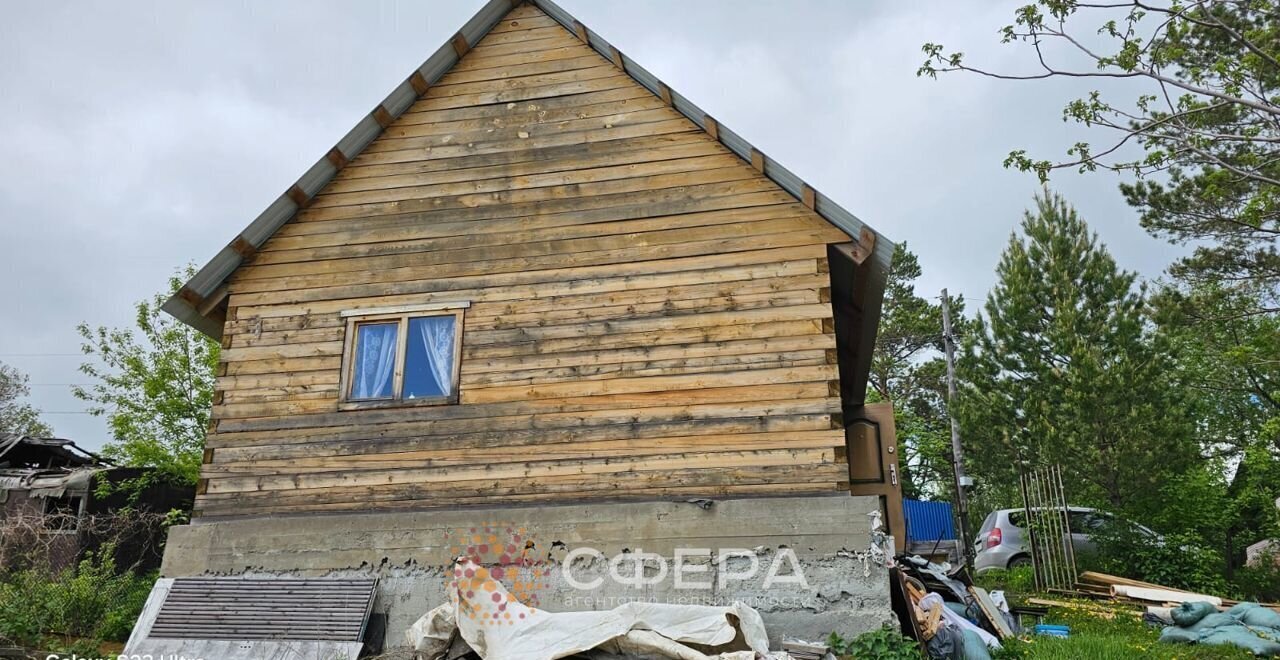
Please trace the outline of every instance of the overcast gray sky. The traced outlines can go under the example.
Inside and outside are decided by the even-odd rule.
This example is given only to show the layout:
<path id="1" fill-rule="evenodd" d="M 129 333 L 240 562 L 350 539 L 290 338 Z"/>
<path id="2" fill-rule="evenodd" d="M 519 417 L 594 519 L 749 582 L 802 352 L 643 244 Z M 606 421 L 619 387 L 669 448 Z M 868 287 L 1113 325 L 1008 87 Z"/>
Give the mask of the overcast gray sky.
<path id="1" fill-rule="evenodd" d="M 85 415 L 65 384 L 80 382 L 76 324 L 129 326 L 134 302 L 160 290 L 177 265 L 208 260 L 482 5 L 482 1 L 295 2 L 33 2 L 8 4 L 0 28 L 0 256 L 6 278 L 0 288 L 0 360 L 30 374 L 34 401 L 58 434 L 95 449 L 108 437 L 104 422 Z M 999 45 L 996 32 L 1023 1 L 947 0 L 908 2 L 592 1 L 560 0 L 562 6 L 699 106 L 895 241 L 907 241 L 926 270 L 920 288 L 931 295 L 944 286 L 980 302 L 993 282 L 994 263 L 1038 187 L 1032 175 L 1005 171 L 1000 162 L 1011 148 L 1024 147 L 1039 155 L 1058 155 L 1082 133 L 1060 120 L 1063 102 L 1084 90 L 1079 83 L 1006 83 L 970 76 L 945 76 L 937 82 L 915 77 L 923 41 L 940 41 L 992 66 L 1019 67 L 1027 55 Z M 1121 198 L 1113 175 L 1063 175 L 1052 184 L 1075 204 L 1126 268 L 1156 277 L 1175 256 L 1176 249 L 1145 234 Z"/>

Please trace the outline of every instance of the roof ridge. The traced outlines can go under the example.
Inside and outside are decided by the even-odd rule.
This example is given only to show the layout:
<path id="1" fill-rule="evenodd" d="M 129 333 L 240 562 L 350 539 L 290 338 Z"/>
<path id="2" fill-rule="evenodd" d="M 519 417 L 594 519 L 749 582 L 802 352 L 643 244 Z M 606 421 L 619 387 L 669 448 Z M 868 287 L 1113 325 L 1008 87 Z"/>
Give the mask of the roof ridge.
<path id="1" fill-rule="evenodd" d="M 883 289 L 894 245 L 846 210 L 769 157 L 675 91 L 550 0 L 489 0 L 452 38 L 431 55 L 333 147 L 161 306 L 163 310 L 211 337 L 221 337 L 223 329 L 217 310 L 227 296 L 226 280 L 335 177 L 340 170 L 382 134 L 384 130 L 427 92 L 431 86 L 449 71 L 510 12 L 526 3 L 541 11 L 609 61 L 791 195 L 853 239 L 853 254 L 858 263 L 869 260 L 867 272 L 872 285 Z"/>

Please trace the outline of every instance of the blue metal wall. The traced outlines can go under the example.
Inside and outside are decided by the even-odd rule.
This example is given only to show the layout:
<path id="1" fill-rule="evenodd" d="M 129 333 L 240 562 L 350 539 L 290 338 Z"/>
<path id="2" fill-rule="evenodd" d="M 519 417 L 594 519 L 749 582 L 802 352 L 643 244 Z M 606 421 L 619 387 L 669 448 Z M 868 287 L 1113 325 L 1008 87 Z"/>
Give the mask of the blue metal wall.
<path id="1" fill-rule="evenodd" d="M 903 499 L 903 505 L 907 531 L 908 542 L 933 542 L 939 539 L 950 540 L 956 539 L 953 521 L 951 504 L 946 502 L 931 502 Z"/>

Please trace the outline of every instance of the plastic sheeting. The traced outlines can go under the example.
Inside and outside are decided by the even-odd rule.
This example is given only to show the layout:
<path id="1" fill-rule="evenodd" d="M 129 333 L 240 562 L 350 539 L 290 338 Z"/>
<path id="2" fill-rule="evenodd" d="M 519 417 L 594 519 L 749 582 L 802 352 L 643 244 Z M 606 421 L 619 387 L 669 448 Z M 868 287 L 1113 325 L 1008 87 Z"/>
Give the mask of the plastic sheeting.
<path id="1" fill-rule="evenodd" d="M 1173 609 L 1170 615 L 1176 625 L 1165 628 L 1160 635 L 1160 641 L 1235 646 L 1246 649 L 1256 655 L 1272 657 L 1280 656 L 1280 614 L 1255 603 L 1241 603 L 1221 613 L 1212 604 L 1203 602 L 1190 602 Z"/>
<path id="2" fill-rule="evenodd" d="M 509 594 L 502 583 L 487 576 L 484 570 L 472 562 L 457 564 L 459 581 L 450 591 L 450 603 L 437 607 L 418 620 L 405 632 L 408 643 L 425 659 L 443 656 L 459 637 L 481 657 L 508 660 L 552 660 L 591 651 L 602 657 L 618 656 L 691 660 L 747 660 L 768 654 L 768 640 L 762 619 L 755 610 L 739 602 L 727 607 L 632 602 L 607 611 L 553 613 L 526 606 Z"/>

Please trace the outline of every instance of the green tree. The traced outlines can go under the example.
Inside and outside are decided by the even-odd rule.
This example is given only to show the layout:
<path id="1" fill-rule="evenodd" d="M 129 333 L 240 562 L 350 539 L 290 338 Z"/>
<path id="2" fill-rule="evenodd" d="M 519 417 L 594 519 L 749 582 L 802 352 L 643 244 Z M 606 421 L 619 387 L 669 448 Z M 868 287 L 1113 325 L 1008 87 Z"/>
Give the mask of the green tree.
<path id="1" fill-rule="evenodd" d="M 941 306 L 915 292 L 915 282 L 923 274 L 917 256 L 901 243 L 896 246 L 885 292 L 881 321 L 869 376 L 870 400 L 892 401 L 895 409 L 895 423 L 900 446 L 903 495 L 912 498 L 927 497 L 949 499 L 951 495 L 950 428 L 946 404 L 945 363 L 942 356 Z M 957 333 L 963 326 L 963 298 L 952 296 L 951 303 Z"/>
<path id="2" fill-rule="evenodd" d="M 1179 390 L 1168 382 L 1168 357 L 1146 321 L 1144 296 L 1132 273 L 1122 271 L 1088 226 L 1062 198 L 1045 193 L 1022 220 L 1022 236 L 1013 234 L 997 268 L 998 279 L 964 346 L 959 408 L 970 466 L 987 498 L 1015 503 L 1018 465 L 1061 464 L 1073 503 L 1099 505 L 1117 511 L 1138 511 L 1157 494 L 1168 475 L 1183 473 L 1197 457 Z"/>
<path id="3" fill-rule="evenodd" d="M 0 363 L 0 433 L 10 433 L 36 437 L 46 437 L 54 435 L 51 427 L 39 419 L 39 411 L 23 400 L 30 394 L 27 375 L 8 365 Z"/>
<path id="4" fill-rule="evenodd" d="M 1142 224 L 1153 234 L 1196 247 L 1193 253 L 1173 266 L 1174 275 L 1190 280 L 1250 282 L 1262 286 L 1273 312 L 1280 299 L 1280 131 L 1280 14 L 1273 0 L 1184 0 L 1155 4 L 1145 2 L 1085 3 L 1074 0 L 1039 0 L 1016 10 L 1013 24 L 1002 28 L 1003 42 L 1028 47 L 1029 73 L 1005 73 L 969 65 L 961 52 L 945 54 L 942 44 L 925 44 L 926 60 L 917 75 L 936 76 L 939 72 L 964 71 L 1010 80 L 1061 78 L 1105 80 L 1126 98 L 1113 98 L 1096 91 L 1067 103 L 1062 117 L 1111 136 L 1100 146 L 1083 141 L 1070 147 L 1063 161 L 1035 160 L 1021 150 L 1012 151 L 1004 164 L 1038 173 L 1043 181 L 1055 169 L 1106 170 L 1136 174 L 1137 181 L 1121 186 L 1127 201 L 1140 211 Z"/>
<path id="5" fill-rule="evenodd" d="M 1169 508 L 1182 524 L 1194 523 L 1194 532 L 1223 552 L 1231 567 L 1242 565 L 1246 546 L 1278 533 L 1273 503 L 1280 494 L 1280 359 L 1280 317 L 1267 313 L 1254 286 L 1195 283 L 1166 286 L 1154 299 L 1155 317 L 1174 357 L 1172 374 L 1178 386 L 1189 392 L 1188 410 L 1203 452 L 1211 467 L 1201 481 L 1218 483 L 1220 506 L 1204 507 L 1210 496 L 1196 496 L 1194 506 Z M 1195 507 L 1210 508 L 1209 520 L 1192 512 Z"/>
<path id="6" fill-rule="evenodd" d="M 91 404 L 90 413 L 106 417 L 114 439 L 104 446 L 103 454 L 128 466 L 153 466 L 180 482 L 194 484 L 197 480 L 210 412 L 220 345 L 161 311 L 161 303 L 194 273 L 191 268 L 170 279 L 168 291 L 135 304 L 135 329 L 92 328 L 84 323 L 77 328 L 83 339 L 82 351 L 97 361 L 82 363 L 81 371 L 97 382 L 89 387 L 75 387 L 74 395 Z"/>

